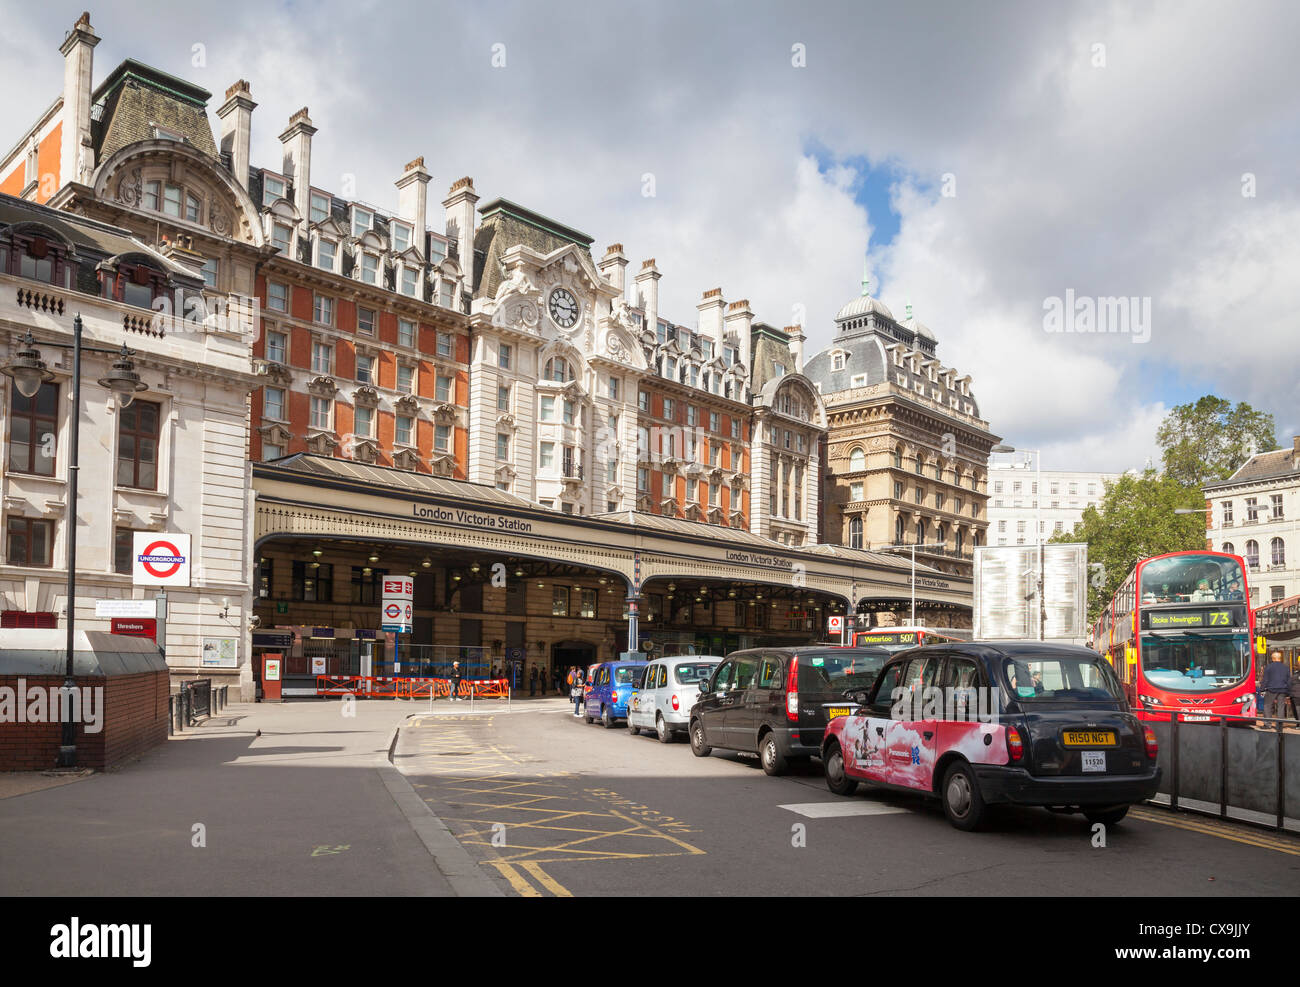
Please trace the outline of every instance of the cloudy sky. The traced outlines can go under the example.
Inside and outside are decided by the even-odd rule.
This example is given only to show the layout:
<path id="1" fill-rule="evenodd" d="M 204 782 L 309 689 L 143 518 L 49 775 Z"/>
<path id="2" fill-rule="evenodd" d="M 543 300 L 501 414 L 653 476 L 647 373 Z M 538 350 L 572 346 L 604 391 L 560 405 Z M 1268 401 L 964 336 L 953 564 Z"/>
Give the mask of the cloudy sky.
<path id="1" fill-rule="evenodd" d="M 728 301 L 748 297 L 759 318 L 779 326 L 803 318 L 812 353 L 830 343 L 836 309 L 859 293 L 865 259 L 873 292 L 902 319 L 906 304 L 937 334 L 942 361 L 972 375 L 984 418 L 1009 444 L 1043 450 L 1045 467 L 1122 470 L 1155 456 L 1154 430 L 1168 408 L 1210 392 L 1273 412 L 1284 444 L 1300 429 L 1300 198 L 1297 179 L 1300 145 L 1300 5 L 1293 3 L 772 3 L 386 3 L 270 4 L 224 0 L 179 16 L 173 3 L 97 4 L 95 84 L 123 58 L 134 57 L 208 88 L 214 110 L 235 78 L 252 83 L 254 164 L 278 166 L 280 130 L 306 104 L 316 127 L 312 182 L 393 209 L 401 165 L 423 153 L 437 199 L 456 178 L 471 174 L 484 201 L 505 196 L 593 235 L 595 252 L 622 241 L 635 269 L 653 255 L 661 271 L 661 312 L 691 326 L 702 291 L 720 285 Z M 83 8 L 1 2 L 0 58 L 8 97 L 0 107 L 0 143 L 12 143 L 62 89 L 61 38 Z M 1134 321 L 1122 328 L 1112 308 L 1091 323 L 1120 332 L 1048 332 L 1053 327 L 1087 328 L 1085 308 L 1052 324 L 1068 299 L 1135 298 Z"/>

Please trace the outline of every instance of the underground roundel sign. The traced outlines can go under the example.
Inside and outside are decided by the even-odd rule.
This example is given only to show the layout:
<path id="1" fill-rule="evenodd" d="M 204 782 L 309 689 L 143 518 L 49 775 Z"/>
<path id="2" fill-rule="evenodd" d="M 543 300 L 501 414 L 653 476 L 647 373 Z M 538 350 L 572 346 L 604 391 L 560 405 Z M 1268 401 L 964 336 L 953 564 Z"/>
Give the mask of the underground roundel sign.
<path id="1" fill-rule="evenodd" d="M 133 539 L 133 585 L 159 585 L 188 587 L 190 583 L 191 535 L 150 532 L 135 532 Z"/>

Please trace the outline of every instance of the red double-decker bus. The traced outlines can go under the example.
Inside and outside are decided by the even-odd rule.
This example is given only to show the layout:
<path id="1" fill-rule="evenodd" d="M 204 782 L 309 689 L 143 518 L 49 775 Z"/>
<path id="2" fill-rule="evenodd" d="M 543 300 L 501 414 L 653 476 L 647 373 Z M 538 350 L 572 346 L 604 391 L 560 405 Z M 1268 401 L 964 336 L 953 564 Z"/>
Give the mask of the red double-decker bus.
<path id="1" fill-rule="evenodd" d="M 1180 721 L 1209 721 L 1222 714 L 1251 715 L 1255 712 L 1255 622 L 1250 608 L 1245 564 L 1240 556 L 1200 550 L 1165 554 L 1139 561 L 1092 629 L 1094 649 L 1107 656 L 1123 682 L 1131 706 L 1140 719 L 1168 721 L 1176 712 Z"/>

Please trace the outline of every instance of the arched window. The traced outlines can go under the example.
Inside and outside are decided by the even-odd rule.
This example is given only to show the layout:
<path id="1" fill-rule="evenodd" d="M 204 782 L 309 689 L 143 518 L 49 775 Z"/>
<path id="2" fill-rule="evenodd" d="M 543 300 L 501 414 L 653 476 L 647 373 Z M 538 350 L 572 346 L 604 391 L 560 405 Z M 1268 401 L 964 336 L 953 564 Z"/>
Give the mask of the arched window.
<path id="1" fill-rule="evenodd" d="M 904 542 L 904 529 L 905 531 L 904 521 L 901 515 L 896 518 L 894 543 L 901 546 Z"/>
<path id="2" fill-rule="evenodd" d="M 901 447 L 896 447 L 893 454 L 893 464 L 895 468 L 902 469 L 902 451 Z"/>
<path id="3" fill-rule="evenodd" d="M 1235 554 L 1235 547 L 1233 543 L 1229 542 L 1225 542 L 1222 547 L 1221 551 L 1225 553 L 1231 554 Z"/>
<path id="4" fill-rule="evenodd" d="M 960 528 L 956 532 L 956 550 L 959 556 L 962 554 L 964 547 L 964 533 Z"/>
<path id="5" fill-rule="evenodd" d="M 915 461 L 915 473 L 918 475 L 923 475 L 923 469 L 924 465 L 922 456 L 918 451 Z"/>
<path id="6" fill-rule="evenodd" d="M 856 447 L 851 451 L 850 458 L 850 471 L 854 472 L 865 470 L 865 456 L 864 452 L 860 447 Z"/>
<path id="7" fill-rule="evenodd" d="M 850 547 L 860 550 L 863 546 L 863 522 L 861 517 L 855 517 L 850 522 Z"/>
<path id="8" fill-rule="evenodd" d="M 564 383 L 573 380 L 573 373 L 565 359 L 557 357 L 548 360 L 545 366 L 544 379 L 557 382 Z"/>
<path id="9" fill-rule="evenodd" d="M 1252 539 L 1246 542 L 1245 551 L 1245 558 L 1249 569 L 1253 571 L 1257 571 L 1259 567 L 1259 551 L 1257 542 Z"/>
<path id="10" fill-rule="evenodd" d="M 947 535 L 946 526 L 942 523 L 937 525 L 935 542 L 938 544 L 946 545 L 947 541 Z"/>
<path id="11" fill-rule="evenodd" d="M 916 523 L 916 544 L 921 545 L 925 544 L 926 536 L 926 523 L 923 518 Z"/>
<path id="12" fill-rule="evenodd" d="M 1270 541 L 1271 555 L 1271 562 L 1272 566 L 1280 568 L 1285 567 L 1285 549 L 1283 539 L 1279 537 L 1275 537 Z"/>
<path id="13" fill-rule="evenodd" d="M 973 537 L 973 547 L 979 547 L 982 543 L 982 533 L 980 530 L 976 530 Z"/>

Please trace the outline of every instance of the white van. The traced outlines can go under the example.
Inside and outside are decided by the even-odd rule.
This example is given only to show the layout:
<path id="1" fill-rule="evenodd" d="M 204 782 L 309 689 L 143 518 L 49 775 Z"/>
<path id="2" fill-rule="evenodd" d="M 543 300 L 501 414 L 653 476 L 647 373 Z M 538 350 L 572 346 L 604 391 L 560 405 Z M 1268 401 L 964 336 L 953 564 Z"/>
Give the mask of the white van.
<path id="1" fill-rule="evenodd" d="M 712 671 L 722 660 L 719 656 L 697 655 L 666 656 L 655 659 L 648 664 L 643 686 L 630 701 L 627 722 L 631 735 L 637 735 L 643 729 L 654 729 L 661 743 L 671 743 L 677 733 L 685 733 L 689 725 L 689 712 L 698 698 L 700 685 L 707 681 Z"/>

